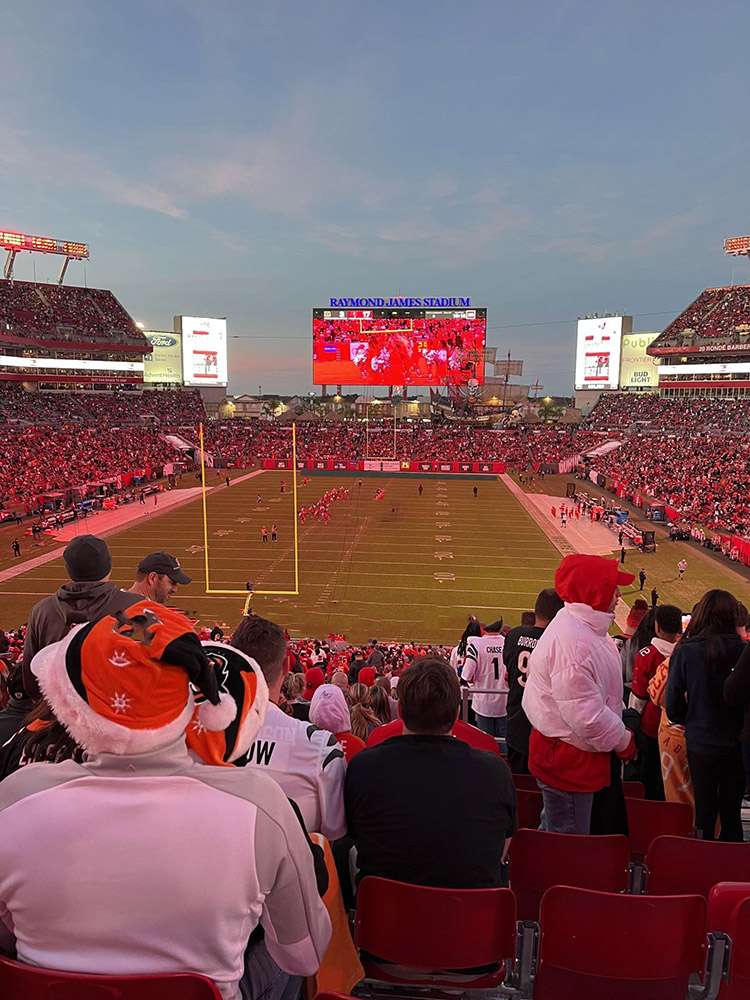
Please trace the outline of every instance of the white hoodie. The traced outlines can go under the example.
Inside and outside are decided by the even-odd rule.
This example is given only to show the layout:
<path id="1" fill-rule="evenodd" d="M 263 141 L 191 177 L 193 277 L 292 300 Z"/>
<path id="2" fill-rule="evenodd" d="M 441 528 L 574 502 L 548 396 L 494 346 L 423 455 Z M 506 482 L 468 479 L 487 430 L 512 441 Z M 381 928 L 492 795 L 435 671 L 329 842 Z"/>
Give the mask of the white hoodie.
<path id="1" fill-rule="evenodd" d="M 532 726 L 545 737 L 561 740 L 583 751 L 594 752 L 624 751 L 629 746 L 631 735 L 622 722 L 623 688 L 619 654 L 608 630 L 614 619 L 613 613 L 594 610 L 586 604 L 566 603 L 547 628 L 530 656 L 522 706 Z"/>

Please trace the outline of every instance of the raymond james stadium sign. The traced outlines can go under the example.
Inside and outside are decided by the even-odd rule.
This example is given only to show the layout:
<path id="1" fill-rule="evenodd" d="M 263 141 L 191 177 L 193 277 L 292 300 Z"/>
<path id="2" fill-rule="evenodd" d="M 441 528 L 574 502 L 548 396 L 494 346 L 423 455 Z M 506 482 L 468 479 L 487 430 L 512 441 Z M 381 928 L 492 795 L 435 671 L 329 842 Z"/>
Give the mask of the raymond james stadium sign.
<path id="1" fill-rule="evenodd" d="M 333 308 L 417 308 L 421 307 L 434 308 L 464 308 L 471 307 L 471 297 L 398 297 L 353 297 L 329 298 L 329 305 Z"/>

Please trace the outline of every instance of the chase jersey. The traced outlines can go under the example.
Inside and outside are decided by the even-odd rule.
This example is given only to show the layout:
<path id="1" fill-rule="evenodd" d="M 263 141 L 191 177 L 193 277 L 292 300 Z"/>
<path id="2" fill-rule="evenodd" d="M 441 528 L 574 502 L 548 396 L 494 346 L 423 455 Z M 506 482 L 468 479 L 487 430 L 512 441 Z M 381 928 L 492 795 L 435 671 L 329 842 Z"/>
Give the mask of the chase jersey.
<path id="1" fill-rule="evenodd" d="M 472 707 L 477 714 L 486 717 L 502 717 L 506 715 L 508 686 L 506 672 L 503 660 L 504 637 L 500 633 L 470 638 L 466 648 L 466 655 L 462 671 L 462 680 L 470 682 L 475 689 L 489 689 L 497 693 L 483 694 L 473 694 L 472 699 Z"/>

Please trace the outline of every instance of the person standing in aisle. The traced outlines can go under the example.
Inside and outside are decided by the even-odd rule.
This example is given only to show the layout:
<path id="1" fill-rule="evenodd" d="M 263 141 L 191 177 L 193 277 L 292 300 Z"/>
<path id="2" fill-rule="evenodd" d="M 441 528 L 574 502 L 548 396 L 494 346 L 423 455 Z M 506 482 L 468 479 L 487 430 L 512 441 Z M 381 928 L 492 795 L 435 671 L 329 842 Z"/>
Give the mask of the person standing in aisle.
<path id="1" fill-rule="evenodd" d="M 695 608 L 682 640 L 671 655 L 665 702 L 666 714 L 672 723 L 685 725 L 687 752 L 695 799 L 695 825 L 701 838 L 714 841 L 717 815 L 721 823 L 720 840 L 741 842 L 743 838 L 741 807 L 745 784 L 740 738 L 743 722 L 743 709 L 736 703 L 728 704 L 723 690 L 746 646 L 737 633 L 739 606 L 734 596 L 726 591 L 715 589 L 707 592 Z"/>
<path id="2" fill-rule="evenodd" d="M 634 575 L 620 571 L 616 561 L 602 557 L 579 554 L 564 557 L 555 575 L 555 589 L 565 603 L 545 631 L 531 655 L 521 705 L 532 727 L 529 742 L 529 769 L 541 788 L 544 803 L 543 828 L 550 832 L 586 834 L 590 832 L 594 794 L 610 786 L 612 779 L 611 755 L 614 751 L 621 759 L 631 759 L 636 752 L 635 739 L 622 722 L 623 686 L 620 659 L 614 641 L 609 635 L 621 586 L 633 583 Z"/>
<path id="3" fill-rule="evenodd" d="M 538 594 L 534 608 L 532 625 L 522 625 L 512 629 L 506 637 L 503 649 L 503 661 L 506 667 L 509 692 L 507 700 L 507 756 L 512 773 L 528 774 L 529 739 L 531 726 L 522 708 L 522 700 L 531 655 L 546 628 L 563 606 L 563 602 L 555 590 L 549 587 Z"/>
<path id="4" fill-rule="evenodd" d="M 468 639 L 461 680 L 465 684 L 473 682 L 474 688 L 487 693 L 472 694 L 472 707 L 475 714 L 478 728 L 496 738 L 504 739 L 506 734 L 508 685 L 506 672 L 502 657 L 505 639 L 501 633 L 504 622 L 500 619 L 485 628 L 485 634 Z"/>

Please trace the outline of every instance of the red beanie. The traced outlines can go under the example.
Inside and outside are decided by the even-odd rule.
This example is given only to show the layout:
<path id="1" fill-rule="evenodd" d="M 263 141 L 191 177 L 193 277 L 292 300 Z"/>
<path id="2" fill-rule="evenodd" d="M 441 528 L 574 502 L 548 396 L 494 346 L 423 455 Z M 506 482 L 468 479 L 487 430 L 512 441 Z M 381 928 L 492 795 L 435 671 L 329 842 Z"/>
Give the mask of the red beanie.
<path id="1" fill-rule="evenodd" d="M 617 561 L 599 556 L 576 554 L 564 557 L 555 575 L 555 588 L 560 597 L 567 603 L 580 603 L 585 604 L 598 611 L 608 611 L 616 588 L 632 583 L 635 577 L 620 570 Z"/>
<path id="2" fill-rule="evenodd" d="M 358 683 L 371 687 L 374 685 L 376 677 L 376 668 L 367 666 L 360 669 L 357 678 Z"/>
<path id="3" fill-rule="evenodd" d="M 311 700 L 316 689 L 325 683 L 325 677 L 322 669 L 316 666 L 309 669 L 305 674 L 306 686 L 303 697 L 306 701 Z"/>

